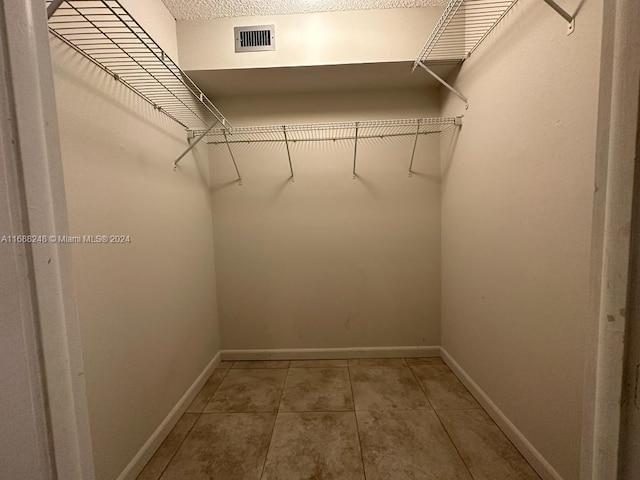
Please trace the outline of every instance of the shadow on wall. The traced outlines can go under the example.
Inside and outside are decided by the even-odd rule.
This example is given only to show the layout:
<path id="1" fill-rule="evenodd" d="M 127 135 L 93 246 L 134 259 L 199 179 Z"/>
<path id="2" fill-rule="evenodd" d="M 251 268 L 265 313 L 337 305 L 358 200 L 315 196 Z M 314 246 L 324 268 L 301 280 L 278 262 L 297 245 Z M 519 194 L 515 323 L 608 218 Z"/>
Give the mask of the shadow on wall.
<path id="1" fill-rule="evenodd" d="M 88 114 L 80 109 L 69 110 L 65 113 L 81 112 L 83 116 L 81 123 L 94 122 L 96 127 L 83 130 L 82 135 L 99 149 L 103 147 L 112 148 L 114 135 L 121 139 L 121 147 L 127 149 L 124 138 L 131 142 L 145 142 L 148 135 L 158 134 L 175 142 L 175 149 L 154 152 L 151 144 L 148 155 L 134 157 L 145 168 L 153 169 L 160 168 L 169 171 L 173 168 L 173 162 L 188 145 L 186 133 L 182 126 L 167 116 L 153 108 L 149 103 L 66 45 L 54 39 L 51 44 L 54 71 L 56 77 L 74 87 L 75 105 L 84 104 L 84 98 L 90 99 L 94 109 Z M 199 146 L 192 150 L 190 155 L 184 158 L 177 168 L 176 174 L 190 179 L 209 188 L 209 176 L 208 157 L 204 148 Z M 129 130 L 124 121 L 117 122 L 117 118 L 137 121 L 143 124 L 148 134 L 137 134 Z M 195 162 L 195 168 L 184 165 L 188 162 Z M 80 70 L 83 74 L 77 75 Z"/>
<path id="2" fill-rule="evenodd" d="M 192 158 L 188 156 L 182 159 L 180 163 L 176 167 L 176 173 L 184 174 L 180 166 L 183 162 L 195 162 L 195 171 L 197 175 L 197 179 L 200 183 L 210 189 L 208 158 L 207 151 L 201 147 L 196 147 L 191 150 Z M 191 174 L 188 170 L 185 174 L 189 175 Z"/>
<path id="3" fill-rule="evenodd" d="M 440 134 L 421 134 L 417 146 L 413 165 L 410 172 L 414 139 L 412 135 L 404 137 L 383 136 L 363 138 L 358 141 L 357 156 L 354 139 L 327 139 L 320 141 L 289 141 L 289 150 L 291 157 L 291 167 L 284 142 L 260 141 L 250 143 L 242 141 L 230 142 L 229 146 L 222 142 L 209 143 L 214 179 L 212 183 L 212 193 L 239 184 L 233 164 L 235 159 L 243 179 L 251 178 L 267 164 L 271 166 L 268 170 L 268 176 L 275 175 L 285 180 L 279 185 L 278 190 L 284 190 L 291 181 L 291 168 L 293 172 L 293 183 L 302 175 L 309 173 L 310 164 L 324 165 L 313 172 L 317 175 L 325 175 L 332 171 L 344 178 L 352 179 L 355 159 L 355 179 L 363 181 L 367 176 L 367 169 L 376 166 L 395 176 L 417 177 L 436 184 L 440 183 L 438 156 L 424 155 L 424 149 L 437 149 Z M 369 169 L 374 179 L 376 174 Z"/>
<path id="4" fill-rule="evenodd" d="M 457 144 L 460 133 L 463 127 L 459 128 L 451 129 L 442 135 L 441 140 L 441 173 L 440 178 L 445 182 L 454 156 Z"/>
<path id="5" fill-rule="evenodd" d="M 54 73 L 66 81 L 78 87 L 79 96 L 84 92 L 94 98 L 104 100 L 106 108 L 118 108 L 122 113 L 145 122 L 155 130 L 165 136 L 169 135 L 177 140 L 184 141 L 185 136 L 178 134 L 184 130 L 179 124 L 165 115 L 157 111 L 148 103 L 104 71 L 60 41 L 53 39 L 51 45 Z M 100 118 L 102 112 L 94 111 L 90 116 Z M 106 144 L 110 143 L 110 139 L 104 138 Z M 83 72 L 82 76 L 77 75 L 79 71 Z M 175 135 L 171 132 L 175 130 Z"/>

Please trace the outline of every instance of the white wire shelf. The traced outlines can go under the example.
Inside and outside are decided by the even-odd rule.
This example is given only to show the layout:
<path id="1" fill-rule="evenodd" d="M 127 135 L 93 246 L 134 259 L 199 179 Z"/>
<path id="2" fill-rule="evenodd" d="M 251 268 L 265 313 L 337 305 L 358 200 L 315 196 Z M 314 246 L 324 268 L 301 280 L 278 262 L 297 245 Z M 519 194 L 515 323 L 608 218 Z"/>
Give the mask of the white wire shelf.
<path id="1" fill-rule="evenodd" d="M 238 127 L 232 128 L 214 128 L 206 134 L 206 141 L 210 144 L 230 144 L 268 142 L 293 142 L 354 140 L 356 128 L 358 129 L 358 136 L 360 140 L 367 138 L 380 138 L 404 136 L 410 136 L 439 133 L 458 125 L 460 121 L 457 117 L 443 117 L 439 118 L 423 118 L 364 121 L 279 125 Z M 204 132 L 195 132 L 196 135 Z"/>
<path id="2" fill-rule="evenodd" d="M 226 127 L 230 125 L 223 115 L 195 84 L 158 45 L 117 0 L 70 0 L 66 1 L 48 0 L 49 29 L 52 34 L 80 53 L 162 112 L 187 129 L 203 129 L 219 123 Z"/>
<path id="3" fill-rule="evenodd" d="M 421 63 L 432 62 L 461 62 L 468 58 L 473 52 L 515 4 L 518 0 L 451 0 L 436 25 L 430 36 L 414 62 L 414 69 Z"/>
<path id="4" fill-rule="evenodd" d="M 515 5 L 518 0 L 450 0 L 444 11 L 423 47 L 415 59 L 413 69 L 420 67 L 462 100 L 468 109 L 469 103 L 467 97 L 450 85 L 427 65 L 441 64 L 462 63 L 475 51 L 482 42 Z M 543 0 L 557 13 L 568 22 L 567 35 L 573 33 L 575 26 L 575 14 L 570 14 L 553 0 Z"/>
<path id="5" fill-rule="evenodd" d="M 418 139 L 420 135 L 439 134 L 461 126 L 463 117 L 441 117 L 437 118 L 420 118 L 326 123 L 256 126 L 229 128 L 220 128 L 194 133 L 202 138 L 206 138 L 208 144 L 218 145 L 225 144 L 235 168 L 239 184 L 243 183 L 232 148 L 233 144 L 268 143 L 285 143 L 289 166 L 291 182 L 295 180 L 290 148 L 290 144 L 300 142 L 339 141 L 354 141 L 354 146 L 352 178 L 357 179 L 356 169 L 358 142 L 365 139 L 381 139 L 393 137 L 413 137 L 413 146 L 409 167 L 409 176 L 412 176 L 412 168 Z M 175 163 L 177 167 L 180 158 Z"/>

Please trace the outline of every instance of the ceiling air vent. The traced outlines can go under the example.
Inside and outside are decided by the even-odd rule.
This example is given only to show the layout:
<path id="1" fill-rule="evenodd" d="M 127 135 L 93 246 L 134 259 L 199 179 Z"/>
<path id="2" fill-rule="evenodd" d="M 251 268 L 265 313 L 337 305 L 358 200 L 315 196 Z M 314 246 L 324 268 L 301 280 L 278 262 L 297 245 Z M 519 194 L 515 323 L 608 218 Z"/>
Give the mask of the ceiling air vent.
<path id="1" fill-rule="evenodd" d="M 252 26 L 234 27 L 235 45 L 235 52 L 250 52 L 275 50 L 275 25 L 262 25 L 260 26 Z"/>

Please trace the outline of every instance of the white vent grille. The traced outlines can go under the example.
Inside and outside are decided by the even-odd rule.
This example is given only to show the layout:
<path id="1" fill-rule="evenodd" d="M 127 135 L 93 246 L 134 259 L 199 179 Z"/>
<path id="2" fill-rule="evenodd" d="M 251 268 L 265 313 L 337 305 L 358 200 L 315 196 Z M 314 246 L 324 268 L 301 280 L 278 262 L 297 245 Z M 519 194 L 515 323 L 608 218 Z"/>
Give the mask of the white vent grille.
<path id="1" fill-rule="evenodd" d="M 245 52 L 266 51 L 275 50 L 275 25 L 263 25 L 261 26 L 254 26 L 234 27 L 235 47 L 235 52 Z"/>

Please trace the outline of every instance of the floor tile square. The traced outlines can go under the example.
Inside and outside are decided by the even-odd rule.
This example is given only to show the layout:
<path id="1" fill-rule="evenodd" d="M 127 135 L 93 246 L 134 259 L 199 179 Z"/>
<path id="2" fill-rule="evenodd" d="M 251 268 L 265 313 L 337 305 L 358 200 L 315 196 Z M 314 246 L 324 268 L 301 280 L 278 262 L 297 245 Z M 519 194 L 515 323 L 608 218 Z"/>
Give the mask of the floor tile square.
<path id="1" fill-rule="evenodd" d="M 380 410 L 399 409 L 403 410 L 414 409 L 427 409 L 431 408 L 422 390 L 408 367 L 399 368 L 399 367 L 380 366 L 360 367 L 350 367 L 349 366 L 356 410 Z"/>
<path id="2" fill-rule="evenodd" d="M 158 480 L 165 469 L 198 419 L 198 414 L 185 413 L 179 420 L 149 461 L 137 478 L 137 480 Z"/>
<path id="3" fill-rule="evenodd" d="M 433 411 L 420 410 L 410 411 L 356 411 L 367 480 L 468 480 L 472 479 L 450 439 Z"/>
<path id="4" fill-rule="evenodd" d="M 215 369 L 212 374 L 188 407 L 187 406 L 186 412 L 193 413 L 201 413 L 208 402 L 215 392 L 227 373 L 227 369 Z"/>
<path id="5" fill-rule="evenodd" d="M 280 411 L 296 412 L 315 411 L 345 411 L 354 409 L 349 373 L 347 366 L 336 368 L 291 368 L 288 373 L 280 406 Z"/>
<path id="6" fill-rule="evenodd" d="M 234 361 L 231 368 L 236 369 L 284 369 L 289 368 L 290 360 L 264 361 Z"/>
<path id="7" fill-rule="evenodd" d="M 277 412 L 287 372 L 287 369 L 230 369 L 215 393 L 203 411 L 209 413 L 214 412 Z"/>
<path id="8" fill-rule="evenodd" d="M 259 414 L 202 414 L 160 479 L 162 480 L 259 480 L 263 468 L 275 420 L 275 414 L 257 413 Z"/>
<path id="9" fill-rule="evenodd" d="M 418 365 L 411 367 L 425 391 L 430 402 L 434 409 L 461 409 L 480 408 L 479 405 L 461 382 L 446 365 Z"/>
<path id="10" fill-rule="evenodd" d="M 514 480 L 536 480 L 540 478 L 509 440 L 484 410 L 478 409 L 471 410 L 446 410 L 438 411 L 438 415 L 445 427 L 473 476 L 477 480 L 509 479 Z"/>
<path id="11" fill-rule="evenodd" d="M 277 418 L 262 480 L 300 480 L 304 479 L 341 480 L 364 480 L 364 475 L 355 416 L 353 412 L 310 413 L 284 413 L 280 412 Z"/>

